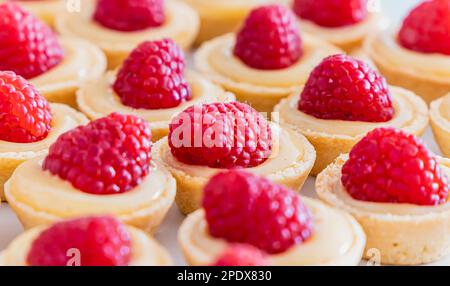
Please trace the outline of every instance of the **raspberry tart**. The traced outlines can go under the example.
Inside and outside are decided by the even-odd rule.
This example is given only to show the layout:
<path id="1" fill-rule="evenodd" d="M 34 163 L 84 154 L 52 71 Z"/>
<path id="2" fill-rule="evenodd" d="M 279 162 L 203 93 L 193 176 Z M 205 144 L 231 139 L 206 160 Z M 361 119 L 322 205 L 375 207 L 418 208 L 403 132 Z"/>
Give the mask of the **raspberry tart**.
<path id="1" fill-rule="evenodd" d="M 408 265 L 430 263 L 450 254 L 450 215 L 449 196 L 450 160 L 438 158 L 427 149 L 420 140 L 404 131 L 392 128 L 379 128 L 372 131 L 353 147 L 349 155 L 342 155 L 316 178 L 316 189 L 319 197 L 326 202 L 351 214 L 360 222 L 367 235 L 366 250 L 375 249 L 381 256 L 381 262 L 385 264 Z"/>
<path id="2" fill-rule="evenodd" d="M 190 106 L 171 120 L 169 136 L 157 142 L 155 148 L 155 158 L 163 163 L 170 171 L 177 181 L 177 192 L 176 201 L 179 208 L 184 214 L 190 213 L 200 208 L 203 191 L 203 187 L 212 176 L 224 169 L 240 168 L 256 174 L 263 175 L 271 180 L 288 186 L 295 190 L 299 190 L 306 179 L 314 163 L 316 155 L 314 149 L 304 136 L 288 128 L 281 128 L 276 124 L 270 123 L 254 109 L 243 103 L 231 102 L 229 103 L 216 103 Z"/>
<path id="3" fill-rule="evenodd" d="M 0 0 L 0 3 L 5 2 L 15 2 L 23 7 L 48 25 L 53 27 L 56 15 L 62 12 L 64 8 L 64 0 Z"/>
<path id="4" fill-rule="evenodd" d="M 247 18 L 240 31 L 236 34 L 228 34 L 204 43 L 195 54 L 195 62 L 196 68 L 209 78 L 235 94 L 239 101 L 247 102 L 260 112 L 271 112 L 276 104 L 283 98 L 287 97 L 306 81 L 311 69 L 326 56 L 341 52 L 338 48 L 324 41 L 305 34 L 300 35 L 295 17 L 289 9 L 279 5 L 269 5 L 254 9 Z"/>
<path id="5" fill-rule="evenodd" d="M 7 2 L 0 5 L 0 40 L 2 44 L 0 48 L 0 70 L 10 70 L 27 79 L 50 101 L 75 106 L 75 92 L 86 79 L 100 76 L 106 68 L 105 56 L 99 48 L 83 40 L 70 37 L 64 37 L 58 38 L 50 28 L 34 16 L 15 3 Z"/>
<path id="6" fill-rule="evenodd" d="M 404 87 L 420 95 L 428 103 L 450 92 L 450 0 L 432 0 L 425 1 L 412 10 L 404 20 L 400 29 L 383 31 L 368 38 L 364 50 L 377 66 L 381 73 L 385 75 L 387 79 L 391 84 Z"/>
<path id="7" fill-rule="evenodd" d="M 134 116 L 114 113 L 106 117 L 101 118 L 67 132 L 60 136 L 50 148 L 48 155 L 30 160 L 19 166 L 5 186 L 5 196 L 25 228 L 52 223 L 62 219 L 93 215 L 114 215 L 123 222 L 150 232 L 160 224 L 173 202 L 175 194 L 175 181 L 167 170 L 152 160 L 151 149 L 151 129 L 144 120 Z"/>
<path id="8" fill-rule="evenodd" d="M 188 264 L 193 265 L 207 265 L 223 260 L 223 255 L 236 243 L 245 243 L 253 246 L 266 254 L 253 254 L 253 257 L 258 259 L 259 263 L 278 266 L 327 265 L 358 265 L 362 256 L 366 239 L 365 235 L 361 227 L 353 217 L 341 211 L 331 208 L 317 200 L 301 197 L 286 187 L 276 184 L 254 174 L 239 170 L 230 170 L 214 175 L 205 187 L 202 209 L 198 210 L 187 217 L 180 227 L 178 235 L 179 244 Z M 262 257 L 267 262 L 260 262 Z"/>
<path id="9" fill-rule="evenodd" d="M 152 140 L 156 141 L 169 134 L 169 123 L 172 117 L 190 105 L 212 102 L 234 101 L 234 95 L 226 92 L 218 86 L 206 80 L 196 73 L 191 71 L 185 71 L 185 62 L 183 53 L 177 45 L 171 40 L 159 40 L 151 42 L 145 42 L 139 45 L 130 55 L 118 72 L 112 71 L 107 73 L 99 79 L 94 80 L 85 85 L 78 91 L 77 100 L 80 110 L 93 120 L 107 115 L 115 111 L 125 114 L 134 114 L 148 121 L 152 130 Z M 164 73 L 159 72 L 164 69 Z"/>
<path id="10" fill-rule="evenodd" d="M 275 110 L 280 117 L 280 124 L 289 126 L 305 135 L 314 146 L 318 155 L 312 174 L 316 175 L 341 154 L 349 152 L 353 145 L 359 141 L 366 133 L 380 126 L 391 126 L 404 129 L 416 135 L 422 135 L 428 123 L 428 110 L 424 101 L 413 93 L 405 89 L 386 85 L 386 80 L 366 63 L 345 55 L 334 55 L 324 59 L 313 71 L 300 94 L 295 93 L 290 97 L 283 100 L 276 106 Z"/>
<path id="11" fill-rule="evenodd" d="M 64 12 L 56 18 L 56 29 L 60 34 L 80 37 L 98 45 L 105 53 L 108 59 L 108 65 L 110 69 L 118 67 L 133 49 L 140 43 L 147 40 L 155 40 L 165 38 L 171 38 L 180 45 L 183 49 L 188 50 L 195 39 L 199 28 L 199 19 L 197 13 L 186 4 L 177 0 L 81 0 L 81 12 L 77 13 Z"/>
<path id="12" fill-rule="evenodd" d="M 337 0 L 332 1 L 326 0 L 294 0 L 292 6 L 294 12 L 297 16 L 302 30 L 307 33 L 317 36 L 331 43 L 347 52 L 360 48 L 366 36 L 378 30 L 380 25 L 380 17 L 379 12 L 374 12 L 368 11 L 369 5 L 368 0 Z"/>
<path id="13" fill-rule="evenodd" d="M 450 158 L 450 94 L 436 100 L 431 103 L 430 112 L 431 124 L 435 138 L 444 156 Z"/>
<path id="14" fill-rule="evenodd" d="M 239 0 L 235 1 L 225 0 L 183 0 L 197 11 L 200 17 L 201 23 L 199 33 L 196 40 L 196 44 L 200 44 L 205 41 L 210 40 L 218 36 L 232 32 L 238 29 L 242 22 L 252 9 L 258 6 L 270 3 L 280 3 L 287 4 L 289 0 Z"/>
<path id="15" fill-rule="evenodd" d="M 36 227 L 26 231 L 15 239 L 0 255 L 0 266 L 167 266 L 173 264 L 166 250 L 144 232 L 131 226 L 127 226 L 113 217 L 105 216 L 97 216 L 95 217 L 85 217 L 58 222 L 50 225 Z"/>
<path id="16" fill-rule="evenodd" d="M 79 125 L 84 124 L 88 121 L 84 115 L 65 105 L 61 104 L 49 104 L 32 85 L 23 78 L 12 72 L 0 71 L 0 111 L 1 115 L 0 126 L 0 201 L 4 201 L 4 184 L 10 177 L 16 168 L 22 163 L 26 161 L 42 155 L 47 152 L 49 147 L 57 138 L 61 134 Z"/>

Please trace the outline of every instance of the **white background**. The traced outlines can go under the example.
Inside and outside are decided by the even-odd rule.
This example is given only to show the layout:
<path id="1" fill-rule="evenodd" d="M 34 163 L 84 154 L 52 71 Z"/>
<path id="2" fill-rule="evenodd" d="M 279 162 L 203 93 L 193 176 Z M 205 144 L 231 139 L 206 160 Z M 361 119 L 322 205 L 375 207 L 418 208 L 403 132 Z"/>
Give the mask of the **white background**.
<path id="1" fill-rule="evenodd" d="M 182 223 L 183 217 L 174 206 L 165 221 L 156 234 L 157 240 L 167 248 L 171 253 L 176 265 L 184 265 L 185 263 L 180 252 L 176 240 L 178 226 Z M 0 250 L 6 248 L 10 241 L 15 237 L 20 234 L 23 230 L 20 224 L 15 216 L 6 204 L 2 204 L 0 208 Z M 411 7 L 416 3 L 421 2 L 417 0 L 381 0 L 383 11 L 391 24 L 398 24 Z M 314 196 L 314 181 L 311 177 L 305 185 L 301 193 L 311 196 Z M 433 142 L 431 132 L 428 130 L 424 138 L 428 145 L 433 151 L 438 152 L 435 143 Z M 439 262 L 438 264 L 450 265 L 450 258 Z"/>

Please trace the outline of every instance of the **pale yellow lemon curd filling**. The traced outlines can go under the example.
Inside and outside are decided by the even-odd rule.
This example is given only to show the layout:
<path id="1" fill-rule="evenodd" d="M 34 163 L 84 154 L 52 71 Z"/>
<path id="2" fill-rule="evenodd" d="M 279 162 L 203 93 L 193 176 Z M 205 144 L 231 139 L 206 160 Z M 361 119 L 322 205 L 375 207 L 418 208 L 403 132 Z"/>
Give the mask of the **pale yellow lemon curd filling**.
<path id="1" fill-rule="evenodd" d="M 272 71 L 254 69 L 244 64 L 241 60 L 234 56 L 233 51 L 235 43 L 235 35 L 229 34 L 224 36 L 214 39 L 203 46 L 196 56 L 196 65 L 201 71 L 209 74 L 213 79 L 225 85 L 235 85 L 239 88 L 246 89 L 253 89 L 256 94 L 260 88 L 262 91 L 261 96 L 268 95 L 273 97 L 273 93 L 287 93 L 292 92 L 308 79 L 310 72 L 324 57 L 342 52 L 333 46 L 308 35 L 302 35 L 304 49 L 304 53 L 302 57 L 298 62 L 287 68 L 279 70 L 270 70 Z M 267 88 L 271 91 L 269 94 Z"/>
<path id="2" fill-rule="evenodd" d="M 64 5 L 66 1 L 62 0 L 47 0 L 31 1 L 27 1 L 21 0 L 23 1 L 13 1 L 18 4 L 19 4 L 31 12 L 31 13 L 39 18 L 52 27 L 54 20 L 55 16 L 59 13 L 61 13 L 64 8 Z M 0 3 L 7 2 L 7 0 L 1 0 Z"/>
<path id="3" fill-rule="evenodd" d="M 195 38 L 199 23 L 196 13 L 188 6 L 181 2 L 173 0 L 166 1 L 166 21 L 161 27 L 153 27 L 138 31 L 126 32 L 109 29 L 95 22 L 92 18 L 95 9 L 96 1 L 92 0 L 81 0 L 81 12 L 71 13 L 69 11 L 57 18 L 56 27 L 61 34 L 81 37 L 95 43 L 103 49 L 110 51 L 130 51 L 143 41 L 167 38 L 171 38 L 183 48 L 187 49 Z"/>
<path id="4" fill-rule="evenodd" d="M 244 169 L 247 171 L 275 180 L 282 176 L 286 176 L 289 174 L 288 170 L 291 169 L 293 174 L 297 171 L 302 164 L 305 164 L 304 170 L 310 168 L 315 156 L 314 150 L 304 137 L 296 135 L 293 131 L 281 128 L 274 124 L 271 126 L 274 142 L 271 156 L 263 163 L 255 167 Z M 180 171 L 189 176 L 203 179 L 205 182 L 215 174 L 224 170 L 222 169 L 212 168 L 204 166 L 192 165 L 186 164 L 177 160 L 172 154 L 166 138 L 163 138 L 158 144 L 157 150 L 158 154 L 164 163 L 168 165 L 171 170 Z"/>
<path id="5" fill-rule="evenodd" d="M 159 166 L 154 166 L 140 184 L 129 191 L 124 193 L 108 195 L 98 195 L 83 192 L 73 187 L 71 183 L 42 169 L 43 156 L 24 162 L 5 185 L 5 194 L 8 201 L 15 207 L 29 213 L 33 213 L 44 220 L 51 221 L 63 218 L 79 217 L 84 215 L 109 214 L 115 215 L 125 221 L 140 213 L 150 213 L 157 210 L 166 200 L 171 201 L 174 195 L 172 188 L 174 183 L 173 179 L 167 171 Z"/>
<path id="6" fill-rule="evenodd" d="M 380 25 L 380 17 L 379 13 L 369 13 L 365 19 L 358 23 L 351 25 L 340 27 L 325 27 L 315 24 L 314 22 L 302 19 L 300 20 L 300 24 L 301 30 L 307 33 L 312 35 L 316 35 L 336 45 L 341 46 L 345 46 L 352 43 L 356 44 L 364 39 L 368 34 L 374 30 L 378 29 Z"/>
<path id="7" fill-rule="evenodd" d="M 106 60 L 104 54 L 97 47 L 86 41 L 74 38 L 64 37 L 59 39 L 64 51 L 64 57 L 61 63 L 43 74 L 29 80 L 48 100 L 52 101 L 56 97 L 59 90 L 76 89 L 85 81 L 88 79 L 92 79 L 100 76 L 106 70 Z"/>
<path id="8" fill-rule="evenodd" d="M 381 203 L 356 200 L 351 197 L 346 190 L 341 181 L 341 173 L 344 162 L 348 159 L 348 155 L 343 155 L 336 160 L 338 162 L 332 171 L 335 176 L 331 177 L 327 183 L 330 188 L 329 189 L 336 197 L 339 201 L 339 204 L 347 206 L 347 209 L 352 209 L 370 214 L 390 215 L 401 216 L 424 216 L 441 212 L 450 212 L 450 205 L 448 202 L 438 206 L 424 206 L 402 203 Z M 439 162 L 442 169 L 445 175 L 450 179 L 450 160 L 441 158 Z"/>
<path id="9" fill-rule="evenodd" d="M 395 111 L 393 118 L 386 122 L 377 123 L 369 122 L 336 120 L 320 119 L 298 110 L 297 108 L 299 97 L 298 93 L 283 101 L 276 109 L 280 114 L 282 123 L 289 124 L 302 131 L 307 133 L 330 134 L 343 137 L 356 137 L 361 136 L 376 128 L 388 126 L 405 129 L 410 132 L 415 133 L 426 126 L 428 119 L 427 107 L 424 102 L 412 93 L 404 89 L 396 87 L 390 87 L 393 104 Z"/>
<path id="10" fill-rule="evenodd" d="M 239 0 L 183 0 L 195 8 L 202 17 L 215 18 L 234 18 L 243 19 L 247 14 L 253 7 L 265 5 L 276 2 L 287 3 L 287 0 L 282 0 L 243 0 L 245 1 Z"/>
<path id="11" fill-rule="evenodd" d="M 133 227 L 127 226 L 127 230 L 131 237 L 132 249 L 132 256 L 129 265 L 132 266 L 163 266 L 171 264 L 171 260 L 166 251 L 159 246 L 152 238 L 150 238 L 144 233 Z M 24 233 L 18 237 L 9 245 L 7 249 L 0 253 L 0 266 L 28 266 L 27 257 L 33 242 L 47 227 L 45 225 L 40 227 L 34 228 Z"/>
<path id="12" fill-rule="evenodd" d="M 270 265 L 280 266 L 285 265 L 357 265 L 360 261 L 365 243 L 365 236 L 361 228 L 352 217 L 338 210 L 329 207 L 318 201 L 306 198 L 302 198 L 305 203 L 311 210 L 314 218 L 313 233 L 309 239 L 298 245 L 294 245 L 286 251 L 278 254 L 271 255 L 268 257 Z M 213 263 L 218 256 L 226 249 L 229 243 L 222 239 L 212 237 L 208 232 L 208 227 L 205 219 L 203 210 L 199 210 L 187 218 L 179 230 L 179 241 L 182 249 L 189 261 L 196 265 L 207 265 Z"/>
<path id="13" fill-rule="evenodd" d="M 63 104 L 51 104 L 52 113 L 53 117 L 50 130 L 46 138 L 36 142 L 30 143 L 17 143 L 0 140 L 0 153 L 2 158 L 7 157 L 16 158 L 19 156 L 27 157 L 27 155 L 35 155 L 41 153 L 47 152 L 48 149 L 56 140 L 61 134 L 74 128 L 79 125 L 85 124 L 89 121 L 81 114 Z"/>
<path id="14" fill-rule="evenodd" d="M 80 109 L 92 119 L 96 119 L 107 115 L 113 112 L 119 112 L 125 114 L 133 114 L 141 117 L 149 122 L 152 129 L 160 128 L 161 129 L 168 129 L 169 122 L 174 116 L 188 107 L 195 104 L 211 103 L 216 102 L 222 102 L 234 100 L 234 96 L 230 93 L 226 92 L 217 86 L 204 79 L 194 72 L 188 71 L 186 74 L 186 78 L 191 88 L 192 94 L 192 99 L 181 103 L 178 107 L 163 109 L 136 109 L 122 104 L 120 98 L 114 91 L 112 87 L 116 78 L 116 72 L 109 72 L 98 80 L 93 81 L 86 85 L 78 92 L 77 99 Z"/>
<path id="15" fill-rule="evenodd" d="M 399 70 L 403 73 L 405 73 L 436 81 L 450 83 L 450 56 L 439 54 L 419 53 L 405 48 L 400 45 L 397 40 L 397 31 L 385 31 L 369 38 L 365 46 L 365 50 L 376 63 L 382 63 L 392 69 Z"/>

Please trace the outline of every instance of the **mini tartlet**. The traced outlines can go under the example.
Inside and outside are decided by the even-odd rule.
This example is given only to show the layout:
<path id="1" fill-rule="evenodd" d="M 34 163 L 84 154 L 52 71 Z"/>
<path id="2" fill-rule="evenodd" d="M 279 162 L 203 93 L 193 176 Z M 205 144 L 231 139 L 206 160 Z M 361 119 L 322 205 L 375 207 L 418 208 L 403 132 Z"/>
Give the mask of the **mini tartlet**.
<path id="1" fill-rule="evenodd" d="M 404 87 L 418 94 L 428 103 L 450 92 L 449 68 L 450 64 L 450 50 L 445 43 L 449 41 L 447 31 L 450 27 L 447 20 L 449 12 L 446 1 L 424 1 L 411 11 L 400 28 L 388 29 L 369 36 L 364 46 L 365 53 L 370 57 L 382 74 L 386 77 L 390 84 Z M 443 3 L 441 8 L 439 2 Z"/>
<path id="2" fill-rule="evenodd" d="M 445 157 L 450 158 L 450 94 L 443 97 L 432 102 L 430 108 L 430 112 L 431 124 L 435 138 L 441 150 Z"/>
<path id="3" fill-rule="evenodd" d="M 257 14 L 267 13 L 265 17 L 271 18 L 270 13 L 275 9 L 281 10 L 280 14 L 284 13 L 286 18 L 293 21 L 283 24 L 289 26 L 282 29 L 288 31 L 289 37 L 285 35 L 288 39 L 293 38 L 297 40 L 285 42 L 283 47 L 270 47 L 265 43 L 259 43 L 260 53 L 271 53 L 265 48 L 280 51 L 290 51 L 296 55 L 295 60 L 291 59 L 288 64 L 285 63 L 286 59 L 279 61 L 277 68 L 256 68 L 249 65 L 234 53 L 239 35 L 249 34 L 250 36 L 243 36 L 239 44 L 241 51 L 252 50 L 253 54 L 247 53 L 247 57 L 251 57 L 255 63 L 268 61 L 263 58 L 259 60 L 255 49 L 251 47 L 258 41 L 250 42 L 250 38 L 246 40 L 245 37 L 249 37 L 254 33 L 263 33 L 263 31 L 251 32 L 256 25 L 245 24 L 238 34 L 228 34 L 206 42 L 198 49 L 194 57 L 195 67 L 208 78 L 222 86 L 226 90 L 233 92 L 239 101 L 247 102 L 260 112 L 271 112 L 276 104 L 282 99 L 288 96 L 307 80 L 310 70 L 325 57 L 332 54 L 341 53 L 340 49 L 324 41 L 304 33 L 300 40 L 294 17 L 290 11 L 285 11 L 280 7 L 264 6 L 254 10 L 246 20 L 248 22 L 263 21 L 263 17 Z M 277 33 L 266 33 L 268 37 L 277 37 Z M 265 29 L 275 29 L 275 24 Z"/>
<path id="4" fill-rule="evenodd" d="M 81 5 L 81 12 L 75 13 L 66 12 L 61 14 L 57 17 L 55 25 L 58 32 L 63 35 L 68 35 L 83 38 L 99 46 L 106 54 L 108 61 L 108 67 L 111 69 L 119 66 L 135 46 L 145 40 L 153 40 L 165 38 L 171 38 L 176 42 L 184 49 L 188 50 L 195 39 L 199 26 L 199 21 L 197 13 L 186 4 L 176 0 L 171 0 L 165 1 L 165 9 L 166 17 L 165 21 L 162 25 L 134 31 L 123 31 L 111 29 L 99 24 L 93 20 L 93 15 L 97 1 L 87 0 L 82 0 Z"/>
<path id="5" fill-rule="evenodd" d="M 60 0 L 46 0 L 32 1 L 20 0 L 15 2 L 18 3 L 47 24 L 52 27 L 54 24 L 55 18 L 58 14 L 62 12 L 64 8 L 64 2 L 66 1 Z M 9 0 L 1 0 L 0 2 L 4 2 Z"/>
<path id="6" fill-rule="evenodd" d="M 299 191 L 307 178 L 314 164 L 316 153 L 313 147 L 303 135 L 288 128 L 282 128 L 275 124 L 270 124 L 270 128 L 273 138 L 270 143 L 264 144 L 273 144 L 272 150 L 268 156 L 263 162 L 251 167 L 244 167 L 245 171 L 264 176 L 273 181 L 287 186 L 296 191 Z M 177 183 L 177 189 L 176 202 L 182 213 L 187 214 L 192 212 L 200 207 L 203 192 L 203 188 L 210 178 L 223 169 L 200 164 L 191 164 L 180 161 L 173 153 L 174 149 L 169 145 L 169 138 L 165 137 L 155 144 L 155 159 L 163 163 L 176 179 Z M 259 139 L 256 131 L 254 137 Z M 184 117 L 182 112 L 178 118 Z M 192 147 L 192 151 L 195 151 L 195 147 Z M 243 104 L 236 103 L 238 106 Z"/>
<path id="7" fill-rule="evenodd" d="M 175 180 L 162 165 L 151 161 L 151 154 L 145 154 L 145 149 L 151 148 L 151 138 L 137 138 L 139 132 L 151 133 L 143 120 L 136 117 L 114 113 L 107 117 L 99 119 L 62 135 L 51 148 L 48 155 L 35 158 L 20 165 L 5 185 L 5 195 L 11 207 L 26 229 L 39 225 L 52 223 L 64 219 L 92 215 L 113 215 L 125 223 L 152 233 L 162 221 L 173 202 L 176 190 Z M 119 125 L 130 121 L 138 122 L 138 125 L 120 129 Z M 92 166 L 107 158 L 111 159 L 100 168 Z M 128 150 L 116 155 L 116 148 L 124 148 Z M 111 144 L 104 141 L 103 136 L 111 136 Z M 140 148 L 139 156 L 129 148 Z M 89 148 L 87 144 L 92 144 L 88 152 L 84 148 Z M 80 148 L 74 156 L 74 148 Z M 134 146 L 127 140 L 133 140 Z M 77 163 L 85 167 L 77 167 Z M 137 130 L 144 128 L 144 132 Z M 85 153 L 90 152 L 90 157 Z"/>
<path id="8" fill-rule="evenodd" d="M 183 222 L 178 233 L 178 242 L 188 264 L 193 266 L 210 265 L 228 248 L 234 243 L 247 243 L 261 249 L 266 255 L 265 259 L 268 265 L 274 266 L 359 265 L 366 240 L 365 235 L 361 227 L 353 217 L 339 210 L 332 208 L 317 200 L 301 197 L 291 191 L 275 186 L 271 186 L 269 182 L 259 183 L 248 174 L 246 183 L 233 180 L 228 187 L 224 187 L 223 179 L 218 181 L 218 177 L 231 176 L 222 173 L 211 179 L 205 190 L 204 208 L 189 215 Z M 238 200 L 251 201 L 248 205 L 239 204 Z M 264 224 L 254 223 L 263 218 Z M 230 236 L 229 231 L 239 233 Z M 240 221 L 238 216 L 246 214 Z M 223 205 L 217 205 L 222 201 Z"/>
<path id="9" fill-rule="evenodd" d="M 100 77 L 106 71 L 106 58 L 102 51 L 96 46 L 86 41 L 72 37 L 61 37 L 60 42 L 64 51 L 64 57 L 61 63 L 50 70 L 36 77 L 30 79 L 30 82 L 51 102 L 63 103 L 73 107 L 77 107 L 76 100 L 76 91 L 88 80 Z"/>
<path id="10" fill-rule="evenodd" d="M 142 231 L 131 226 L 126 226 L 125 229 L 130 237 L 131 247 L 131 257 L 128 266 L 168 266 L 172 265 L 172 261 L 168 253 L 159 243 Z M 31 249 L 34 241 L 45 231 L 49 229 L 51 226 L 39 226 L 26 231 L 14 239 L 4 251 L 0 252 L 0 266 L 28 266 L 27 256 Z M 67 259 L 70 264 L 70 256 L 68 256 Z"/>
<path id="11" fill-rule="evenodd" d="M 236 1 L 222 0 L 183 0 L 191 6 L 198 12 L 201 21 L 200 30 L 195 43 L 200 44 L 205 41 L 210 40 L 218 36 L 235 31 L 239 26 L 251 10 L 252 9 L 260 5 L 271 3 L 287 3 L 287 0 L 240 0 Z"/>
<path id="12" fill-rule="evenodd" d="M 335 9 L 335 5 L 344 5 L 342 1 L 335 4 L 331 5 L 330 1 L 324 0 L 319 0 L 320 3 L 313 3 L 310 1 L 292 1 L 293 9 L 297 15 L 301 30 L 307 33 L 323 39 L 349 53 L 361 47 L 366 37 L 376 31 L 380 28 L 381 20 L 380 12 L 375 12 L 367 11 L 367 1 L 347 1 L 346 5 L 353 5 L 353 7 L 340 7 L 341 10 L 347 9 L 343 16 Z M 344 17 L 349 17 L 349 14 L 345 14 L 348 9 L 359 9 L 351 15 L 356 18 L 338 19 Z M 322 13 L 322 17 L 318 18 L 309 14 L 317 12 Z M 328 17 L 325 21 L 325 15 L 331 15 L 333 17 Z M 308 6 L 319 5 L 315 7 L 304 7 Z M 326 5 L 328 9 L 324 9 L 323 5 Z M 365 5 L 358 6 L 359 2 Z M 306 19 L 300 16 L 305 15 Z M 329 19 L 334 17 L 333 21 Z"/>
<path id="13" fill-rule="evenodd" d="M 390 155 L 380 153 L 381 148 L 386 148 L 396 139 L 387 134 L 372 140 L 381 140 L 377 143 L 369 143 L 368 138 L 364 144 L 379 144 L 380 148 L 366 147 L 366 151 L 372 150 L 373 154 L 364 156 L 356 154 L 352 155 L 352 164 L 359 164 L 376 154 L 385 167 L 375 164 L 371 164 L 372 175 L 362 167 L 359 172 L 353 169 L 347 169 L 345 177 L 354 176 L 354 181 L 364 180 L 366 175 L 380 180 L 379 184 L 383 185 L 385 180 L 391 182 L 387 189 L 381 188 L 377 189 L 376 182 L 368 182 L 364 188 L 357 190 L 366 194 L 360 194 L 360 198 L 355 198 L 344 185 L 343 180 L 344 176 L 343 171 L 350 160 L 347 154 L 341 155 L 321 173 L 317 176 L 316 187 L 318 196 L 327 203 L 349 213 L 359 221 L 367 235 L 367 243 L 366 248 L 367 254 L 377 252 L 382 264 L 407 265 L 414 265 L 428 263 L 438 260 L 450 253 L 449 223 L 450 213 L 448 194 L 448 178 L 450 174 L 450 160 L 437 157 L 437 163 L 427 162 L 417 166 L 424 168 L 440 168 L 442 172 L 439 179 L 433 171 L 427 170 L 428 174 L 417 180 L 413 163 L 408 165 L 405 157 L 412 157 L 410 152 L 416 149 L 412 145 L 400 147 L 402 151 L 391 151 Z M 446 192 L 427 195 L 427 192 L 432 192 L 432 188 L 419 190 L 415 187 L 405 187 L 406 181 L 412 185 L 425 181 L 425 177 L 441 180 L 439 184 L 435 182 L 435 188 L 447 188 Z M 414 160 L 435 160 L 433 159 L 422 159 L 424 147 L 417 147 L 420 154 L 413 156 Z M 385 175 L 373 175 L 379 172 L 381 168 L 392 168 L 392 172 Z M 382 196 L 403 196 L 392 200 L 384 200 Z M 398 169 L 393 170 L 399 166 L 404 166 L 399 178 Z M 379 129 L 372 132 L 372 136 L 378 132 L 384 132 Z M 389 160 L 395 160 L 391 167 Z M 424 203 L 425 196 L 430 202 Z M 392 133 L 397 131 L 385 131 L 385 133 Z M 373 200 L 373 196 L 378 196 L 377 200 Z M 388 145 L 383 146 L 383 139 Z M 422 203 L 416 201 L 421 197 Z M 362 146 L 358 146 L 360 152 Z M 416 192 L 409 194 L 404 192 Z"/>
<path id="14" fill-rule="evenodd" d="M 24 162 L 41 156 L 47 153 L 50 146 L 55 142 L 59 135 L 67 131 L 80 125 L 86 124 L 88 120 L 84 115 L 65 105 L 64 104 L 50 104 L 53 117 L 51 125 L 51 129 L 45 139 L 31 143 L 17 143 L 4 141 L 0 141 L 0 197 L 2 201 L 5 200 L 4 191 L 4 186 L 6 182 L 11 176 L 18 166 Z"/>
<path id="15" fill-rule="evenodd" d="M 385 79 L 367 63 L 346 55 L 334 55 L 324 59 L 312 72 L 306 84 L 300 91 L 281 101 L 275 108 L 276 119 L 281 125 L 285 125 L 305 135 L 317 151 L 318 156 L 311 174 L 316 175 L 332 162 L 341 154 L 346 153 L 368 132 L 378 127 L 385 126 L 390 126 L 404 129 L 416 135 L 422 135 L 428 124 L 428 109 L 426 104 L 422 99 L 411 92 L 402 88 L 388 86 Z"/>

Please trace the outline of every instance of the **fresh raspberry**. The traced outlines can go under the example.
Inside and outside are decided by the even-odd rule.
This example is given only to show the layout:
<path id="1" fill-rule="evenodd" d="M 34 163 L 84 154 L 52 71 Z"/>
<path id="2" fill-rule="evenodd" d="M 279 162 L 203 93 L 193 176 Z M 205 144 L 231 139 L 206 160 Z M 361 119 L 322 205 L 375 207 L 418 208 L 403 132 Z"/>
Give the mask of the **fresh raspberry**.
<path id="1" fill-rule="evenodd" d="M 203 206 L 210 234 L 215 237 L 225 239 L 230 242 L 248 243 L 271 254 L 280 253 L 295 245 L 299 244 L 307 240 L 312 235 L 313 221 L 311 213 L 296 193 L 280 185 L 275 184 L 262 177 L 257 176 L 251 173 L 235 170 L 231 170 L 214 175 L 204 188 Z"/>
<path id="2" fill-rule="evenodd" d="M 379 128 L 371 132 L 358 143 L 351 151 L 349 159 L 342 168 L 342 182 L 349 194 L 355 199 L 364 201 L 394 203 L 406 203 L 420 205 L 438 205 L 448 202 L 449 181 L 439 166 L 436 157 L 414 136 L 403 131 L 390 128 Z"/>
<path id="3" fill-rule="evenodd" d="M 161 26 L 165 21 L 165 0 L 98 0 L 94 15 L 94 20 L 100 24 L 108 28 L 121 31 L 136 31 L 148 28 Z"/>
<path id="4" fill-rule="evenodd" d="M 148 124 L 142 119 L 136 116 L 114 113 L 106 117 L 91 122 L 87 125 L 76 128 L 61 135 L 50 148 L 49 153 L 43 162 L 43 169 L 47 170 L 65 180 L 69 181 L 76 188 L 84 192 L 95 194 L 113 194 L 126 192 L 137 186 L 148 173 L 151 165 L 151 130 Z"/>
<path id="5" fill-rule="evenodd" d="M 27 79 L 35 77 L 44 73 L 59 64 L 63 58 L 63 51 L 56 36 L 51 29 L 35 17 L 15 3 L 7 2 L 0 5 L 0 70 L 8 70 L 13 71 L 18 74 Z"/>
<path id="6" fill-rule="evenodd" d="M 326 58 L 313 70 L 302 92 L 298 105 L 299 110 L 320 119 L 334 119 L 352 121 L 379 122 L 386 122 L 393 118 L 394 111 L 388 86 L 384 77 L 371 68 L 368 64 L 348 56 L 344 55 L 335 55 Z"/>
<path id="7" fill-rule="evenodd" d="M 411 50 L 423 53 L 438 53 L 450 55 L 450 0 L 434 0 L 430 1 L 426 1 L 422 3 L 410 12 L 410 13 L 405 19 L 399 33 L 398 38 L 402 46 Z"/>
<path id="8" fill-rule="evenodd" d="M 303 19 L 311 21 L 320 26 L 327 27 L 341 27 L 355 24 L 360 22 L 366 18 L 368 14 L 368 0 L 294 0 L 293 9 L 297 16 Z"/>
<path id="9" fill-rule="evenodd" d="M 272 145 L 272 132 L 269 124 L 266 119 L 250 106 L 240 102 L 232 102 L 228 103 L 216 103 L 190 106 L 175 117 L 170 124 L 169 143 L 172 154 L 180 161 L 192 165 L 200 165 L 215 168 L 254 167 L 264 162 L 271 155 Z"/>
<path id="10" fill-rule="evenodd" d="M 269 70 L 283 69 L 292 65 L 299 60 L 303 53 L 302 41 L 299 32 L 295 17 L 291 11 L 280 5 L 269 5 L 257 8 L 251 12 L 237 36 L 236 42 L 234 50 L 234 55 L 241 59 L 245 64 L 256 69 Z"/>
<path id="11" fill-rule="evenodd" d="M 171 40 L 167 39 L 153 42 L 145 42 L 139 45 L 130 55 L 120 70 L 113 86 L 114 90 L 120 98 L 123 104 L 134 108 L 153 109 L 162 109 L 175 107 L 192 98 L 191 90 L 184 77 L 185 62 L 183 51 Z"/>
<path id="12" fill-rule="evenodd" d="M 48 103 L 31 84 L 21 77 L 12 72 L 8 72 L 0 71 L 0 140 L 19 143 L 29 143 L 39 141 L 46 138 L 51 128 L 52 115 L 50 107 Z"/>
<path id="13" fill-rule="evenodd" d="M 267 266 L 268 262 L 266 259 L 266 255 L 259 249 L 250 245 L 242 244 L 233 244 L 223 252 L 212 266 Z"/>
<path id="14" fill-rule="evenodd" d="M 45 230 L 35 239 L 28 254 L 27 259 L 28 264 L 32 266 L 127 266 L 131 258 L 131 239 L 124 225 L 115 219 L 110 217 L 89 217 L 87 218 L 76 219 L 57 223 Z M 79 265 L 75 261 L 79 258 Z"/>

